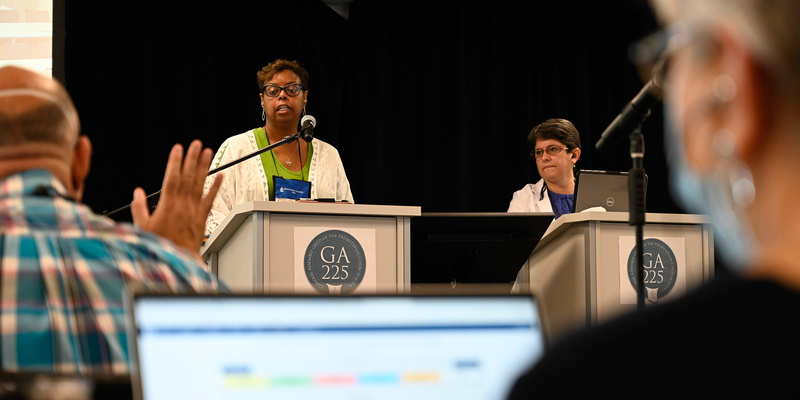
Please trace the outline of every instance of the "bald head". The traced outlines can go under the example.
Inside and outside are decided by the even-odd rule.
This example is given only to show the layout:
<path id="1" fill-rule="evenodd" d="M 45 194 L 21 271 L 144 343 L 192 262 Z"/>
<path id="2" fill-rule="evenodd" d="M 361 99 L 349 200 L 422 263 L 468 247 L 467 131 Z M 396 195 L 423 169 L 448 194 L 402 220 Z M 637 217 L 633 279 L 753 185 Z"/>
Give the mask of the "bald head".
<path id="1" fill-rule="evenodd" d="M 70 196 L 77 200 L 82 198 L 85 180 L 89 172 L 91 153 L 91 144 L 86 136 L 79 136 L 80 127 L 77 112 L 65 88 L 55 80 L 32 71 L 16 67 L 1 67 L 0 72 L 0 178 L 32 169 L 45 169 L 55 175 L 64 185 Z"/>
<path id="2" fill-rule="evenodd" d="M 55 80 L 32 71 L 17 67 L 2 67 L 0 73 L 0 148 L 4 148 L 29 144 L 43 144 L 72 147 L 78 138 L 79 126 L 77 112 L 69 96 L 63 86 Z"/>

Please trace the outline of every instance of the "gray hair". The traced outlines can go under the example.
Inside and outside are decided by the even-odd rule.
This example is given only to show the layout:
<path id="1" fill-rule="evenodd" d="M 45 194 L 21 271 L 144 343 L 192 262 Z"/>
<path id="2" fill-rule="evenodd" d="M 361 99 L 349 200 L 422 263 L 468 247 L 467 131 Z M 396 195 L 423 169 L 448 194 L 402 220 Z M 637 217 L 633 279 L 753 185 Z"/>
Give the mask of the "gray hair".
<path id="1" fill-rule="evenodd" d="M 706 32 L 718 22 L 727 21 L 735 26 L 748 47 L 753 53 L 767 73 L 775 92 L 783 92 L 787 90 L 796 102 L 800 102 L 800 21 L 800 1 L 796 0 L 651 0 L 654 9 L 661 22 L 667 25 L 682 20 L 700 32 Z"/>

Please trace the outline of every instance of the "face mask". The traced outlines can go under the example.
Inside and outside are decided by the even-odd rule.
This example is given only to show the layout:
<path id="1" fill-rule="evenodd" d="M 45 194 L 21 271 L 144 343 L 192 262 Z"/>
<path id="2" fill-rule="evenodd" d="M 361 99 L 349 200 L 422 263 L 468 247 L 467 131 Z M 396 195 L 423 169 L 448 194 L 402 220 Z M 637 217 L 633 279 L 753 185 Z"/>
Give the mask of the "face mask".
<path id="1" fill-rule="evenodd" d="M 754 242 L 745 218 L 745 205 L 749 203 L 754 195 L 754 190 L 749 170 L 732 155 L 709 155 L 719 159 L 716 169 L 711 174 L 699 174 L 690 168 L 684 154 L 682 119 L 678 112 L 665 103 L 665 145 L 670 172 L 672 193 L 686 210 L 690 212 L 709 216 L 714 229 L 716 247 L 729 269 L 735 272 L 743 273 L 752 267 Z M 719 154 L 720 150 L 708 149 Z"/>

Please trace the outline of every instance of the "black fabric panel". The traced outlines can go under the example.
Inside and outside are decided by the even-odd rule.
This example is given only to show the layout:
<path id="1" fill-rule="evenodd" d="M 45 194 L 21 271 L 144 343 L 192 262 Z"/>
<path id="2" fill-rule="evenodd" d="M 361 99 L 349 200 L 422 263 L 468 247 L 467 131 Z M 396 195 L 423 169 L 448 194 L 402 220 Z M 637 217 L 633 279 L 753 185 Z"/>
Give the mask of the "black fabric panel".
<path id="1" fill-rule="evenodd" d="M 112 210 L 129 203 L 136 185 L 151 193 L 159 190 L 168 153 L 174 142 L 186 145 L 196 137 L 215 150 L 228 137 L 262 125 L 255 73 L 273 58 L 298 59 L 310 72 L 308 113 L 318 118 L 317 137 L 339 148 L 357 203 L 421 206 L 423 211 L 505 211 L 514 191 L 539 178 L 534 163 L 528 156 L 527 132 L 548 117 L 569 118 L 582 134 L 583 154 L 578 166 L 585 169 L 628 170 L 631 165 L 626 139 L 602 154 L 593 149 L 603 130 L 644 85 L 627 56 L 628 45 L 657 28 L 646 2 L 638 0 L 593 1 L 521 1 L 459 2 L 440 0 L 381 1 L 354 0 L 347 21 L 318 0 L 273 1 L 176 1 L 145 3 L 82 0 L 66 3 L 65 80 L 82 118 L 83 130 L 94 142 L 93 170 L 88 181 L 85 202 L 96 211 Z M 645 167 L 649 176 L 648 212 L 678 212 L 668 193 L 668 177 L 662 149 L 662 120 L 659 106 L 643 126 L 647 148 Z M 130 220 L 128 211 L 115 215 L 115 219 Z"/>

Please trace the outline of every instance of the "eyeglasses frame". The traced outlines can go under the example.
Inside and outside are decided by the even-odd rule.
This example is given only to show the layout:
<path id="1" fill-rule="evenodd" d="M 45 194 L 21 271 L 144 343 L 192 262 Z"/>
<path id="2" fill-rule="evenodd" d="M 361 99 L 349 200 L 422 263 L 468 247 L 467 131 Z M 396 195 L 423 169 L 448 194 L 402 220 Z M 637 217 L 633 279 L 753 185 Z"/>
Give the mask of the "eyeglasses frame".
<path id="1" fill-rule="evenodd" d="M 560 154 L 561 151 L 568 151 L 571 149 L 567 146 L 563 147 L 559 147 L 556 145 L 551 145 L 549 146 L 548 146 L 544 149 L 535 149 L 530 152 L 530 156 L 534 157 L 535 159 L 539 159 L 543 157 L 544 153 L 547 152 L 551 157 Z M 554 148 L 558 148 L 558 151 L 552 154 L 550 153 L 549 149 Z M 537 150 L 541 150 L 542 152 L 539 156 L 535 155 Z"/>
<path id="2" fill-rule="evenodd" d="M 279 96 L 281 92 L 285 93 L 290 97 L 297 97 L 302 91 L 307 89 L 301 84 L 297 83 L 293 83 L 284 86 L 280 86 L 273 84 L 266 84 L 262 87 L 262 91 L 265 96 L 273 98 Z M 274 87 L 280 89 L 274 96 L 270 96 L 267 92 L 267 87 Z M 285 89 L 291 86 L 297 86 L 300 88 L 296 94 L 292 94 Z"/>

